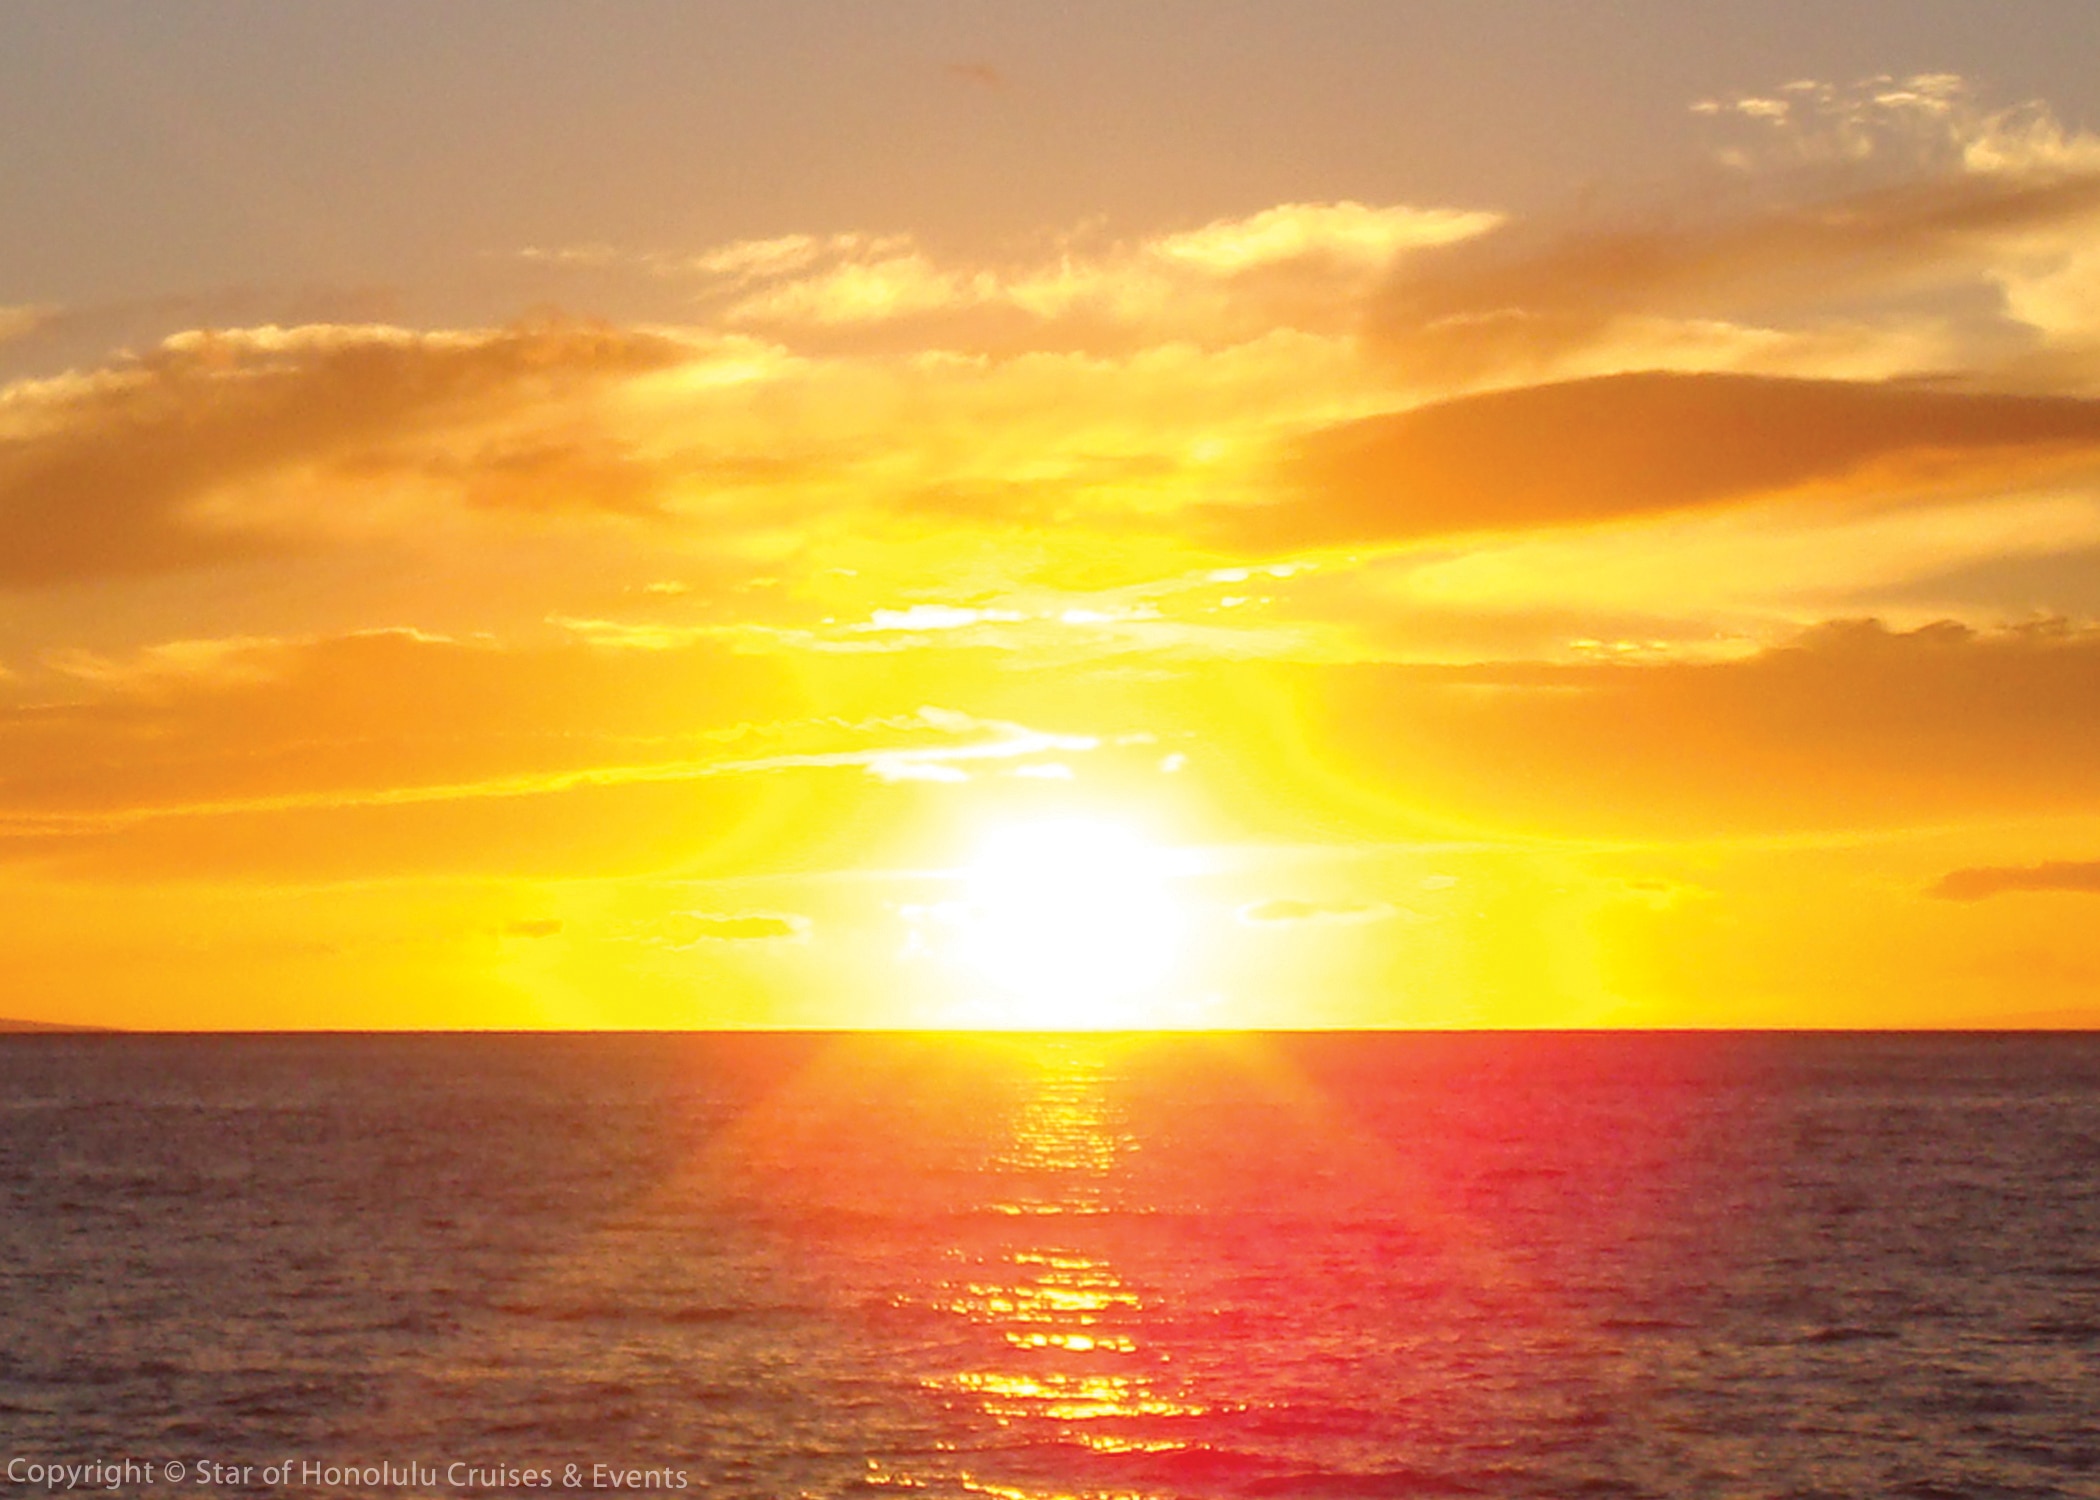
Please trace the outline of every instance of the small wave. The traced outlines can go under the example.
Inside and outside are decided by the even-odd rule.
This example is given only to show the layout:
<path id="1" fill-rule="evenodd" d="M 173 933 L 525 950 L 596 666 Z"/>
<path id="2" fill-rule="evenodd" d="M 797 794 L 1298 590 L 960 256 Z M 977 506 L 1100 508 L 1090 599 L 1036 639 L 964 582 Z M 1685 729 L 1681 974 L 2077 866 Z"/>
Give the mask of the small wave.
<path id="1" fill-rule="evenodd" d="M 1316 1470 L 1277 1475 L 1242 1487 L 1242 1493 L 1251 1497 L 1279 1497 L 1285 1500 L 1393 1500 L 1403 1497 L 1463 1497 L 1489 1493 L 1481 1483 L 1449 1474 L 1410 1469 L 1387 1469 L 1367 1471 Z"/>
<path id="2" fill-rule="evenodd" d="M 1893 1340 L 1901 1336 L 1899 1331 L 1891 1328 L 1850 1325 L 1829 1325 L 1815 1328 L 1803 1334 L 1797 1342 L 1814 1345 L 1835 1345 L 1859 1342 Z"/>
<path id="3" fill-rule="evenodd" d="M 2100 1320 L 2080 1318 L 2040 1318 L 2029 1321 L 2025 1330 L 2032 1335 L 2054 1342 L 2081 1343 L 2100 1341 Z"/>
<path id="4" fill-rule="evenodd" d="M 698 1325 L 724 1323 L 764 1314 L 770 1309 L 711 1306 L 689 1306 L 661 1312 L 656 1315 L 656 1320 L 671 1325 Z"/>

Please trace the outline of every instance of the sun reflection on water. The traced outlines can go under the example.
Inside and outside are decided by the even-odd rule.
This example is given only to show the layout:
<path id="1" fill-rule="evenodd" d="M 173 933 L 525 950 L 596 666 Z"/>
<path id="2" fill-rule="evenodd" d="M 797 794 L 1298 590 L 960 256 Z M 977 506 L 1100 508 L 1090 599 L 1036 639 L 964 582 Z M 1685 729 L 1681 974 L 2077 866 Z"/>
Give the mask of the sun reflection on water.
<path id="1" fill-rule="evenodd" d="M 1035 1429 L 1043 1440 L 1110 1454 L 1174 1451 L 1188 1444 L 1169 1430 L 1172 1422 L 1210 1414 L 1173 1370 L 1171 1354 L 1146 1335 L 1150 1298 L 1121 1275 L 1107 1254 L 1033 1236 L 1010 1240 L 978 1261 L 937 1306 L 979 1334 L 999 1337 L 969 1339 L 964 1347 L 979 1351 L 973 1362 L 927 1377 L 922 1384 L 945 1400 L 969 1403 L 999 1427 Z M 1137 1143 L 1118 1121 L 1109 1096 L 1106 1064 L 1098 1049 L 1045 1043 L 1041 1076 L 1018 1113 L 993 1168 L 1009 1184 L 995 1208 L 1041 1222 L 1058 1215 L 1101 1215 L 1114 1211 L 1117 1170 Z M 980 1477 L 970 1487 L 1017 1497 L 1031 1492 L 983 1483 Z"/>
<path id="2" fill-rule="evenodd" d="M 1020 1215 L 1102 1212 L 1105 1190 L 1121 1156 L 1136 1149 L 1135 1139 L 1112 1121 L 1106 1097 L 1104 1060 L 1091 1050 L 1045 1044 L 1043 1076 L 1018 1114 L 1007 1146 L 995 1157 L 994 1170 L 1014 1180 L 1016 1194 L 992 1205 L 1000 1211 Z"/>

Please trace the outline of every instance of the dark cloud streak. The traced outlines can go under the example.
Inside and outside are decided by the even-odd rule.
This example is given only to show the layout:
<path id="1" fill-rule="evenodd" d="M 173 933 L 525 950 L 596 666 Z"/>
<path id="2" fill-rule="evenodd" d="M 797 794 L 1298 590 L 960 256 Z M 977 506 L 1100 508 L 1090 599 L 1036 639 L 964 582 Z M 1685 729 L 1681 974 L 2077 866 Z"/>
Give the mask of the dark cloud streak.
<path id="1" fill-rule="evenodd" d="M 1582 523 L 1755 499 L 1817 485 L 1871 494 L 1901 483 L 2001 476 L 2078 457 L 2100 457 L 2100 400 L 1963 393 L 1920 386 L 1734 375 L 1642 372 L 1480 394 L 1342 425 L 1313 435 L 1285 464 L 1293 499 L 1281 504 L 1213 510 L 1213 519 L 1233 541 L 1277 548 L 1393 540 Z"/>
<path id="2" fill-rule="evenodd" d="M 1952 871 L 1934 886 L 1929 894 L 1945 899 L 1972 901 L 2012 892 L 2068 892 L 2100 895 L 2100 862 L 2051 862 L 2029 867 L 1976 867 Z"/>

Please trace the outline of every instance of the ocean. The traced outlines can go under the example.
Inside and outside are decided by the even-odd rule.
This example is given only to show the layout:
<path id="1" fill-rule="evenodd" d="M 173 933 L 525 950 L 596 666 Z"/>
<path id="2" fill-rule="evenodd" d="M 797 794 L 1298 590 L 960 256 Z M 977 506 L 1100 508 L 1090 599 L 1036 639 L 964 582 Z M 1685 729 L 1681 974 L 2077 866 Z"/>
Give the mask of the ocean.
<path id="1" fill-rule="evenodd" d="M 139 1494 L 701 1493 L 730 1496 L 1265 1497 L 2100 1497 L 2100 1036 L 2020 1034 L 1379 1034 L 1055 1037 L 824 1035 L 0 1036 L 0 1460 L 6 1493 L 73 1487 Z"/>

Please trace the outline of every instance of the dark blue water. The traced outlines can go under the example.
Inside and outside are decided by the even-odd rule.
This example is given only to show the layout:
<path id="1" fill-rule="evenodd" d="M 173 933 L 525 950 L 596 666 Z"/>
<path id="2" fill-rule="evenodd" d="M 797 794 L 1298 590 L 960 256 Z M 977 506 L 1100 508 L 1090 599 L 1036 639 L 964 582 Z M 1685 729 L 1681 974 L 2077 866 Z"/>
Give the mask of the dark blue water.
<path id="1" fill-rule="evenodd" d="M 32 1465 L 133 1463 L 123 1493 L 514 1493 L 631 1488 L 771 1497 L 873 1493 L 1234 1497 L 2100 1495 L 2100 1038 L 2077 1036 L 1362 1036 L 988 1041 L 948 1037 L 0 1037 L 0 1456 L 25 1494 Z"/>

